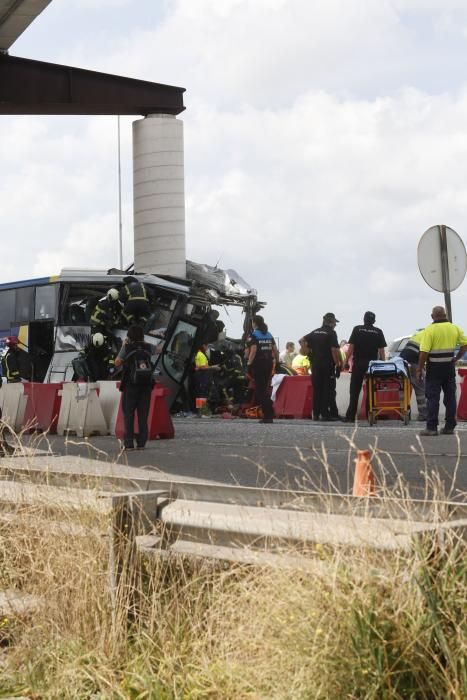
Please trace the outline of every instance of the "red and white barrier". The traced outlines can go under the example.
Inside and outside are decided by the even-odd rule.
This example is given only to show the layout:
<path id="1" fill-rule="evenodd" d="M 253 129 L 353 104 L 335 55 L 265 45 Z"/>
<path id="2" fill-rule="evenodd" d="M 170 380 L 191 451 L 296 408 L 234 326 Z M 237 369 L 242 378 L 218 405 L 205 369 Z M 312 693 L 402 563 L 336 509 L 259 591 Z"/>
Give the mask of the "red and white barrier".
<path id="1" fill-rule="evenodd" d="M 8 424 L 15 432 L 20 431 L 23 426 L 26 407 L 27 402 L 27 398 L 24 393 L 24 384 L 20 382 L 16 383 L 9 383 L 3 384 L 2 391 L 2 420 Z"/>
<path id="2" fill-rule="evenodd" d="M 23 385 L 24 389 L 24 394 L 27 400 L 23 421 L 23 427 L 38 430 L 52 434 L 56 433 L 61 404 L 61 397 L 60 393 L 63 383 L 51 383 L 53 384 L 28 382 Z"/>
<path id="3" fill-rule="evenodd" d="M 297 375 L 295 376 L 284 376 L 277 391 L 275 400 L 273 405 L 274 411 L 275 418 L 310 418 L 312 410 L 312 397 L 313 393 L 311 379 L 311 375 L 301 376 Z"/>
<path id="4" fill-rule="evenodd" d="M 168 389 L 164 387 L 158 382 L 152 390 L 150 406 L 148 417 L 148 440 L 158 439 L 170 439 L 174 438 L 174 428 L 171 416 L 168 409 L 166 398 L 169 394 Z M 122 406 L 122 402 L 120 402 L 115 429 L 115 436 L 123 440 L 124 434 L 124 422 Z M 134 429 L 136 434 L 138 431 L 137 417 L 135 414 Z"/>
<path id="5" fill-rule="evenodd" d="M 57 434 L 74 433 L 80 437 L 95 435 L 107 435 L 109 431 L 99 399 L 97 383 L 65 382 L 60 392 L 62 397 L 57 429 Z"/>

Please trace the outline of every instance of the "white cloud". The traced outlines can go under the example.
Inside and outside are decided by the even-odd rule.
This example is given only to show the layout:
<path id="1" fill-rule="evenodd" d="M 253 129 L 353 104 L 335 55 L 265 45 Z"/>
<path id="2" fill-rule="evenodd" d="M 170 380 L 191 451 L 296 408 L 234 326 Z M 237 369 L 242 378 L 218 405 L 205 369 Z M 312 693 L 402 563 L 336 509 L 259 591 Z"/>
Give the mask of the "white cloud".
<path id="1" fill-rule="evenodd" d="M 339 331 L 346 336 L 367 308 L 373 308 L 390 339 L 424 323 L 434 298 L 417 271 L 416 244 L 423 231 L 434 223 L 446 223 L 464 235 L 467 167 L 467 87 L 460 66 L 465 64 L 466 48 L 452 42 L 452 26 L 465 27 L 464 5 L 448 0 L 441 5 L 413 0 L 328 0 L 179 0 L 165 3 L 162 16 L 149 1 L 139 0 L 149 20 L 143 30 L 130 23 L 118 24 L 123 12 L 110 13 L 111 28 L 104 42 L 95 42 L 95 34 L 79 33 L 66 45 L 57 40 L 47 48 L 55 53 L 53 60 L 187 87 L 185 112 L 187 251 L 191 259 L 236 268 L 269 303 L 265 314 L 274 333 L 295 340 L 320 322 L 322 312 L 333 310 L 341 320 Z M 64 265 L 109 267 L 116 264 L 116 124 L 112 118 L 69 119 L 1 117 L 0 163 L 6 175 L 0 184 L 3 226 L 14 241 L 3 273 L 7 278 L 54 274 Z M 125 262 L 131 260 L 131 119 L 122 120 L 124 176 Z M 103 4 L 87 0 L 86 23 L 98 17 Z M 55 21 L 70 19 L 63 1 L 53 15 Z M 453 298 L 453 310 L 462 310 L 463 288 Z M 427 26 L 432 33 L 428 41 L 422 34 Z"/>

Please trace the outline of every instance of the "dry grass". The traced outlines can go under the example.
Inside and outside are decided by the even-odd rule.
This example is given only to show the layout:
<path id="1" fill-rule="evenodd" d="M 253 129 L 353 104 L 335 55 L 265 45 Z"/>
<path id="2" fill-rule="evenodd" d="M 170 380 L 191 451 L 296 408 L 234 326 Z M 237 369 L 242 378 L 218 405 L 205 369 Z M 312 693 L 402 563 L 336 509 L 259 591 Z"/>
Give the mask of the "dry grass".
<path id="1" fill-rule="evenodd" d="M 467 560 L 465 543 L 451 538 L 441 551 L 435 542 L 424 542 L 412 555 L 378 554 L 364 549 L 352 552 L 316 547 L 315 556 L 320 563 L 316 575 L 238 566 L 215 566 L 183 560 L 143 559 L 128 550 L 116 596 L 110 585 L 108 519 L 103 514 L 100 521 L 85 509 L 55 513 L 50 526 L 50 511 L 24 506 L 11 517 L 0 519 L 0 589 L 19 590 L 37 597 L 40 602 L 34 614 L 7 614 L 0 619 L 0 697 L 20 694 L 35 698 L 324 698 L 388 698 L 467 698 L 466 641 Z"/>
<path id="2" fill-rule="evenodd" d="M 106 698 L 143 700 L 272 698 L 277 699 L 459 700 L 467 698 L 467 543 L 451 533 L 444 538 L 442 549 L 437 538 L 421 540 L 411 553 L 376 552 L 363 548 L 349 550 L 316 545 L 312 554 L 317 564 L 315 574 L 233 565 L 216 565 L 177 558 L 142 558 L 130 547 L 124 548 L 117 588 L 111 519 L 104 513 L 97 514 L 83 503 L 75 509 L 24 504 L 8 515 L 0 513 L 0 590 L 20 591 L 37 599 L 35 612 L 8 612 L 0 616 L 0 697 L 22 695 L 37 699 Z M 324 465 L 331 486 L 334 478 L 324 449 L 317 448 L 310 457 Z M 390 455 L 379 452 L 375 444 L 374 462 L 382 471 L 390 462 Z M 310 476 L 309 456 L 299 454 L 298 475 Z M 432 495 L 441 486 L 432 475 L 426 477 L 426 495 Z M 405 485 L 398 481 L 395 491 L 410 508 Z M 349 461 L 356 450 L 353 435 L 349 441 Z M 442 498 L 451 494 L 449 485 Z"/>

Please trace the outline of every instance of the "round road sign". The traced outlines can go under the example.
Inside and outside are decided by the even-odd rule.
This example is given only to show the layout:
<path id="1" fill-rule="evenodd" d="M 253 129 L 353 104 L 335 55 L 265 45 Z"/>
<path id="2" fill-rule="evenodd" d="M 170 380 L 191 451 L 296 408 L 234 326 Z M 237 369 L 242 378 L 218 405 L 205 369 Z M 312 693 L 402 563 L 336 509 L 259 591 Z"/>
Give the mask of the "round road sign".
<path id="1" fill-rule="evenodd" d="M 445 230 L 448 270 L 448 290 L 452 291 L 458 288 L 464 279 L 467 269 L 467 256 L 464 244 L 459 235 L 450 227 L 437 225 L 429 228 L 422 236 L 419 242 L 417 254 L 419 270 L 426 283 L 432 288 L 440 292 L 446 291 L 444 285 L 441 235 Z"/>

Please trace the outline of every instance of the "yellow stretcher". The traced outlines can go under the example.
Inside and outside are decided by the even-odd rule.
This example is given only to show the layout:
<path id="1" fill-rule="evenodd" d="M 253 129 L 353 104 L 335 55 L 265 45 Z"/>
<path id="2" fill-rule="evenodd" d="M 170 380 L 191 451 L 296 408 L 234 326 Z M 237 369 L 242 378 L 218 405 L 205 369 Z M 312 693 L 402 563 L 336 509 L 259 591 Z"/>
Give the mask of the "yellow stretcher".
<path id="1" fill-rule="evenodd" d="M 375 361 L 370 364 L 366 378 L 366 383 L 368 414 L 369 425 L 375 425 L 379 416 L 383 414 L 396 414 L 407 426 L 410 421 L 411 386 L 408 366 L 405 362 L 405 372 L 401 371 L 395 363 L 386 361 Z"/>

